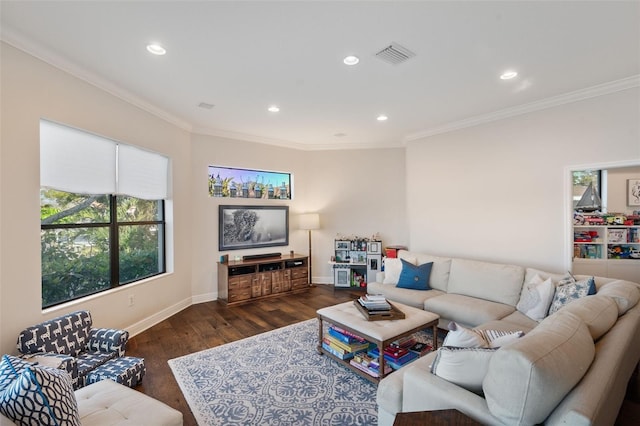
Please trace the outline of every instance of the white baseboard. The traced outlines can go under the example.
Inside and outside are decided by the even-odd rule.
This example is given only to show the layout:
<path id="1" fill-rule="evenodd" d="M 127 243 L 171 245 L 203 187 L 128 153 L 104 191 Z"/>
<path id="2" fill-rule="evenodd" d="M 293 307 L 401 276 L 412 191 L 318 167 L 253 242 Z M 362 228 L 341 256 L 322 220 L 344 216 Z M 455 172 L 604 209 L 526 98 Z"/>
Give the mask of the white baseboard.
<path id="1" fill-rule="evenodd" d="M 218 293 L 216 292 L 210 292 L 212 293 L 207 293 L 199 295 L 193 296 L 192 297 L 192 304 L 197 304 L 212 301 L 214 301 L 218 299 Z"/>
<path id="2" fill-rule="evenodd" d="M 178 303 L 177 303 L 138 322 L 126 327 L 130 334 L 130 338 L 148 329 L 162 321 L 174 315 L 192 304 L 191 298 L 187 298 Z"/>
<path id="3" fill-rule="evenodd" d="M 312 282 L 315 284 L 333 284 L 333 276 L 322 276 L 318 277 L 312 277 Z"/>

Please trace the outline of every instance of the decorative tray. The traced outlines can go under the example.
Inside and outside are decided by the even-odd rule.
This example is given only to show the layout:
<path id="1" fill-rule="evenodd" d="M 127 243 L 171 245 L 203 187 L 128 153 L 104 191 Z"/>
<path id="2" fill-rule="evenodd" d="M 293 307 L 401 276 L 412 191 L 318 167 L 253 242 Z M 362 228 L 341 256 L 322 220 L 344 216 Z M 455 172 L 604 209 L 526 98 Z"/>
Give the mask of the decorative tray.
<path id="1" fill-rule="evenodd" d="M 390 320 L 405 319 L 405 314 L 391 303 L 392 302 L 387 301 L 391 307 L 391 311 L 382 313 L 371 313 L 358 302 L 358 300 L 354 300 L 354 304 L 356 307 L 363 315 L 368 321 Z"/>

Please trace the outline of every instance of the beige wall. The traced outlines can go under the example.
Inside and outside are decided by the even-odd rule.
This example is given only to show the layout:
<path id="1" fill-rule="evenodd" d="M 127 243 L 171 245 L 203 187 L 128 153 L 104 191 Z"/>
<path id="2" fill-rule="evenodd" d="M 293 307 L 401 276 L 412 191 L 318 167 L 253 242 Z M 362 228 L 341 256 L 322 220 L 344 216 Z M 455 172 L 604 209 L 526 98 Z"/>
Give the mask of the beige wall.
<path id="1" fill-rule="evenodd" d="M 0 276 L 0 352 L 14 352 L 17 334 L 25 326 L 77 309 L 90 309 L 96 324 L 108 327 L 127 327 L 134 331 L 189 304 L 191 300 L 190 236 L 191 232 L 191 161 L 189 133 L 58 69 L 3 43 L 1 47 L 1 108 L 2 113 L 0 182 L 1 186 L 0 224 L 1 228 L 0 249 L 2 254 Z M 79 302 L 41 312 L 39 185 L 39 118 L 46 118 L 164 154 L 171 158 L 173 181 L 173 198 L 167 203 L 173 206 L 173 215 L 169 219 L 169 237 L 173 251 L 168 254 L 171 273 Z M 128 307 L 128 295 L 134 295 L 135 305 Z"/>
<path id="2" fill-rule="evenodd" d="M 408 244 L 409 230 L 406 219 L 405 164 L 404 149 L 373 149 L 371 150 L 319 151 L 308 153 L 307 170 L 308 189 L 312 195 L 309 205 L 311 210 L 319 212 L 321 216 L 321 229 L 312 233 L 314 265 L 313 270 L 314 282 L 324 282 L 333 283 L 333 271 L 328 262 L 334 253 L 334 240 L 338 234 L 368 237 L 378 232 L 384 246 L 394 244 Z M 303 243 L 308 245 L 306 235 Z"/>
<path id="3" fill-rule="evenodd" d="M 639 206 L 632 207 L 627 205 L 627 179 L 640 179 L 640 166 L 638 167 L 634 167 L 612 168 L 607 170 L 607 212 L 617 212 L 630 214 L 634 211 L 640 210 Z"/>
<path id="4" fill-rule="evenodd" d="M 570 257 L 566 255 L 570 239 L 568 232 L 570 221 L 566 198 L 569 191 L 569 167 L 584 164 L 599 164 L 635 160 L 640 164 L 640 127 L 639 89 L 635 88 L 599 97 L 559 106 L 413 142 L 407 146 L 407 199 L 411 249 L 501 262 L 509 262 L 559 272 L 565 271 L 570 265 Z"/>

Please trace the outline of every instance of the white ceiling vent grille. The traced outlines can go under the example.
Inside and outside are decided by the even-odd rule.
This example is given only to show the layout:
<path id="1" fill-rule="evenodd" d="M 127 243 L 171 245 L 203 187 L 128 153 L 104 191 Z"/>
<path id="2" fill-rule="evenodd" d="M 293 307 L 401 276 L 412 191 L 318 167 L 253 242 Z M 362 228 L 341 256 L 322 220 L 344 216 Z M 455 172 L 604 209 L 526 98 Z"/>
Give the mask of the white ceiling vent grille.
<path id="1" fill-rule="evenodd" d="M 375 56 L 384 61 L 391 64 L 396 65 L 402 63 L 406 61 L 416 55 L 406 48 L 394 42 L 393 41 L 390 45 L 377 52 Z"/>

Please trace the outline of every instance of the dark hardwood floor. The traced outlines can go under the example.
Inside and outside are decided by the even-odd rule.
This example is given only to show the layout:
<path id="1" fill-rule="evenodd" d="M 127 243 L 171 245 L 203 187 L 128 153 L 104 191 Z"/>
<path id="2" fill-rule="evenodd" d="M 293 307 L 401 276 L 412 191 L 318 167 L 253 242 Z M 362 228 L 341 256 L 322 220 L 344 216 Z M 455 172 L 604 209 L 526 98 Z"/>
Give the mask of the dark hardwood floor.
<path id="1" fill-rule="evenodd" d="M 310 292 L 280 297 L 233 307 L 227 307 L 216 301 L 193 305 L 130 339 L 127 346 L 127 356 L 144 357 L 147 371 L 142 383 L 136 389 L 165 403 L 182 412 L 185 426 L 197 424 L 167 363 L 171 359 L 255 335 L 316 317 L 316 311 L 321 308 L 357 298 L 362 292 L 347 290 L 334 290 L 332 286 L 320 285 L 310 288 Z"/>
<path id="2" fill-rule="evenodd" d="M 332 286 L 320 285 L 311 288 L 308 293 L 280 297 L 233 307 L 227 307 L 216 301 L 193 305 L 130 339 L 127 348 L 127 355 L 145 358 L 147 372 L 141 384 L 136 389 L 167 404 L 183 413 L 185 426 L 192 426 L 197 424 L 167 363 L 170 359 L 206 349 L 316 317 L 317 309 L 359 297 L 363 293 L 356 290 L 334 290 Z M 640 400 L 637 380 L 633 380 L 616 424 L 620 426 L 640 424 Z"/>

